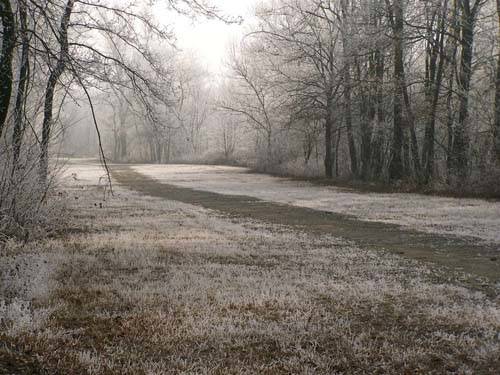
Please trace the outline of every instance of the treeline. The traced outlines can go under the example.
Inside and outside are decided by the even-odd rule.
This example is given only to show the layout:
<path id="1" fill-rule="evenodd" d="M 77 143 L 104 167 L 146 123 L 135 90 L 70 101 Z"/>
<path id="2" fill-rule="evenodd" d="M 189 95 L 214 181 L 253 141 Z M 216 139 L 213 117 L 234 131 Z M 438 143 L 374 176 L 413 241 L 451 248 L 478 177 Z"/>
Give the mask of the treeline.
<path id="1" fill-rule="evenodd" d="M 223 91 L 219 106 L 221 110 L 241 119 L 253 130 L 261 168 L 286 170 L 286 164 L 302 159 L 307 170 L 313 158 L 320 158 L 324 175 L 370 181 L 394 182 L 403 181 L 416 186 L 430 186 L 440 183 L 458 189 L 474 185 L 486 189 L 498 187 L 500 159 L 500 76 L 499 33 L 500 2 L 491 0 L 338 0 L 277 0 L 263 3 L 257 10 L 257 21 L 241 43 L 233 47 L 230 56 L 231 73 Z"/>
<path id="2" fill-rule="evenodd" d="M 2 238 L 13 232 L 21 232 L 50 220 L 50 212 L 55 200 L 48 201 L 54 179 L 55 156 L 59 147 L 57 139 L 79 120 L 74 118 L 68 108 L 86 107 L 85 117 L 100 141 L 99 102 L 118 90 L 134 92 L 137 97 L 164 99 L 161 77 L 166 77 L 160 55 L 154 52 L 154 46 L 172 44 L 174 39 L 172 32 L 155 21 L 150 4 L 139 1 L 61 0 L 0 0 L 0 233 Z M 214 10 L 189 1 L 166 0 L 163 4 L 174 11 L 189 15 L 204 13 L 210 16 Z M 104 162 L 103 147 L 99 147 Z"/>
<path id="3" fill-rule="evenodd" d="M 211 80 L 207 72 L 192 55 L 175 49 L 163 46 L 157 53 L 162 55 L 162 75 L 155 74 L 154 84 L 156 88 L 156 95 L 144 95 L 144 90 L 124 87 L 111 89 L 109 95 L 99 97 L 99 119 L 104 135 L 104 148 L 109 159 L 116 162 L 168 163 L 172 162 L 200 160 L 207 151 L 208 141 L 207 127 L 213 113 Z M 79 142 L 76 137 L 71 143 Z"/>

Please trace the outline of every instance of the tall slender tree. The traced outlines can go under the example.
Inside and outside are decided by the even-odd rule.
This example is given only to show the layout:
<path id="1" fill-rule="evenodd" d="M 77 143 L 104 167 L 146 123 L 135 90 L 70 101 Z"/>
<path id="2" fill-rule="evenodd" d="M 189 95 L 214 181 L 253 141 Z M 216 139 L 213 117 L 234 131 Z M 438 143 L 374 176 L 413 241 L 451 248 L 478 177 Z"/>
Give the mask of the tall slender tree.
<path id="1" fill-rule="evenodd" d="M 389 176 L 391 180 L 399 180 L 405 176 L 405 168 L 403 162 L 404 130 L 402 90 L 401 89 L 404 71 L 403 60 L 403 49 L 404 16 L 402 0 L 394 0 L 392 4 L 386 0 L 387 8 L 392 31 L 394 57 L 393 80 L 393 127 L 391 153 L 391 160 L 389 168 Z"/>
<path id="2" fill-rule="evenodd" d="M 24 113 L 26 101 L 26 93 L 30 70 L 29 46 L 28 23 L 27 7 L 25 1 L 19 1 L 18 5 L 19 21 L 19 31 L 21 42 L 21 48 L 20 65 L 16 99 L 14 111 L 14 127 L 12 135 L 13 153 L 12 173 L 14 173 L 17 166 L 17 162 L 20 155 L 23 136 L 25 129 L 25 124 Z"/>
<path id="3" fill-rule="evenodd" d="M 499 168 L 500 166 L 500 0 L 496 0 L 497 10 L 497 26 L 498 30 L 497 39 L 497 57 L 496 78 L 495 87 L 494 116 L 494 132 L 493 130 L 494 138 L 494 144 L 496 159 L 496 163 Z"/>
<path id="4" fill-rule="evenodd" d="M 425 95 L 428 114 L 425 131 L 422 155 L 423 165 L 423 183 L 427 184 L 432 180 L 434 173 L 435 149 L 435 134 L 437 111 L 443 79 L 443 75 L 447 58 L 445 55 L 446 15 L 448 4 L 448 0 L 444 0 L 438 7 L 432 6 L 426 9 L 427 13 L 426 55 L 425 90 Z"/>
<path id="5" fill-rule="evenodd" d="M 48 171 L 48 164 L 49 148 L 51 129 L 53 125 L 53 108 L 55 88 L 60 78 L 66 69 L 69 62 L 69 54 L 68 29 L 75 2 L 75 0 L 67 0 L 61 18 L 58 33 L 58 41 L 60 45 L 59 54 L 55 66 L 52 70 L 48 79 L 45 92 L 44 113 L 42 128 L 41 150 L 40 163 L 40 176 L 42 184 L 46 182 Z"/>
<path id="6" fill-rule="evenodd" d="M 10 0 L 0 0 L 0 18 L 2 26 L 2 45 L 0 53 L 0 137 L 2 136 L 6 120 L 9 110 L 10 102 L 12 91 L 13 81 L 12 62 L 16 39 L 15 18 Z"/>
<path id="7" fill-rule="evenodd" d="M 457 78 L 457 86 L 459 103 L 458 114 L 458 120 L 453 130 L 453 143 L 451 151 L 451 173 L 462 181 L 467 177 L 468 169 L 469 136 L 467 127 L 469 118 L 469 105 L 470 87 L 472 75 L 472 66 L 474 35 L 474 30 L 478 12 L 482 3 L 481 0 L 476 0 L 472 5 L 471 0 L 459 0 L 461 16 L 459 21 L 460 33 L 459 45 L 461 50 L 459 70 Z"/>

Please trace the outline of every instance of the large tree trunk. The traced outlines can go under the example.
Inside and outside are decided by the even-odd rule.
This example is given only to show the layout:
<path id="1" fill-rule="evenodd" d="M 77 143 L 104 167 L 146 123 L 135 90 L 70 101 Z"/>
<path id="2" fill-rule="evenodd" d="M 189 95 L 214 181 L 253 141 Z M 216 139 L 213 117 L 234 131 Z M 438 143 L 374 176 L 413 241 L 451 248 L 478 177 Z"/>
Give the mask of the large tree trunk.
<path id="1" fill-rule="evenodd" d="M 467 177 L 468 167 L 468 154 L 469 141 L 467 133 L 467 128 L 470 82 L 471 82 L 472 70 L 473 40 L 474 36 L 473 32 L 479 0 L 477 0 L 472 9 L 470 6 L 470 0 L 461 0 L 461 7 L 462 14 L 461 19 L 461 35 L 460 44 L 461 48 L 460 65 L 460 69 L 457 82 L 458 84 L 459 109 L 458 114 L 458 121 L 454 129 L 452 153 L 452 173 L 461 180 Z"/>
<path id="2" fill-rule="evenodd" d="M 45 93 L 44 116 L 42 130 L 41 152 L 40 161 L 40 178 L 42 183 L 45 184 L 47 179 L 48 169 L 48 150 L 49 146 L 51 129 L 53 120 L 53 105 L 55 88 L 61 76 L 65 71 L 69 58 L 68 29 L 70 18 L 72 13 L 75 0 L 67 0 L 67 2 L 60 22 L 59 35 L 60 50 L 57 62 L 49 77 L 47 84 Z"/>
<path id="3" fill-rule="evenodd" d="M 403 124 L 402 99 L 401 84 L 404 70 L 403 64 L 403 28 L 404 26 L 403 11 L 401 0 L 394 0 L 393 7 L 393 24 L 394 64 L 394 71 L 393 118 L 393 131 L 391 151 L 391 161 L 389 167 L 389 178 L 392 180 L 398 180 L 404 177 L 404 169 L 402 151 L 404 141 Z"/>
<path id="4" fill-rule="evenodd" d="M 358 176 L 358 164 L 355 144 L 352 127 L 352 101 L 351 94 L 352 90 L 351 75 L 351 50 L 349 43 L 351 36 L 350 36 L 348 19 L 348 0 L 341 0 L 342 14 L 342 24 L 341 28 L 343 49 L 344 69 L 343 73 L 344 83 L 344 116 L 347 133 L 351 167 L 351 172 L 354 176 Z"/>
<path id="5" fill-rule="evenodd" d="M 13 150 L 12 174 L 15 172 L 21 149 L 22 141 L 25 129 L 24 113 L 26 98 L 26 89 L 29 76 L 30 65 L 29 64 L 29 43 L 27 25 L 27 10 L 24 1 L 18 3 L 19 11 L 19 22 L 22 46 L 18 86 L 14 114 L 14 127 L 12 136 Z"/>
<path id="6" fill-rule="evenodd" d="M 15 28 L 15 20 L 10 1 L 8 0 L 0 0 L 0 17 L 2 25 L 2 48 L 0 58 L 0 137 L 2 136 L 6 119 L 8 114 L 12 89 L 13 78 L 12 67 L 13 53 L 16 41 Z"/>
<path id="7" fill-rule="evenodd" d="M 439 23 L 437 32 L 432 31 L 433 24 L 429 25 L 427 54 L 426 73 L 426 99 L 429 110 L 428 120 L 426 125 L 422 155 L 423 163 L 423 181 L 426 185 L 431 181 L 434 175 L 435 144 L 435 129 L 437 109 L 442 82 L 445 58 L 444 44 L 446 12 L 448 1 L 446 0 L 439 11 Z"/>
<path id="8" fill-rule="evenodd" d="M 498 53 L 497 61 L 496 82 L 495 101 L 494 136 L 494 143 L 496 158 L 496 163 L 499 168 L 500 166 L 500 0 L 496 0 L 497 6 L 498 27 L 497 46 L 497 55 Z"/>
<path id="9" fill-rule="evenodd" d="M 408 127 L 410 139 L 405 139 L 405 144 L 408 148 L 408 154 L 405 159 L 405 175 L 409 175 L 411 170 L 411 165 L 419 183 L 421 179 L 421 166 L 419 152 L 418 142 L 415 129 L 415 116 L 410 101 L 406 80 L 403 51 L 404 51 L 404 13 L 402 0 L 395 0 L 394 5 L 394 15 L 395 17 L 394 24 L 395 44 L 396 42 L 394 60 L 395 68 L 395 79 L 399 86 L 395 90 L 400 90 L 403 100 L 406 113 L 406 119 L 405 123 Z"/>
<path id="10" fill-rule="evenodd" d="M 446 161 L 447 173 L 447 183 L 451 184 L 451 177 L 453 173 L 453 146 L 454 130 L 456 119 L 456 115 L 454 106 L 455 82 L 455 73 L 457 69 L 457 58 L 458 42 L 460 33 L 460 29 L 458 21 L 458 14 L 459 0 L 453 0 L 452 10 L 452 14 L 448 33 L 449 37 L 447 41 L 446 50 L 445 54 L 449 62 L 447 72 L 446 116 L 447 142 L 447 157 Z"/>

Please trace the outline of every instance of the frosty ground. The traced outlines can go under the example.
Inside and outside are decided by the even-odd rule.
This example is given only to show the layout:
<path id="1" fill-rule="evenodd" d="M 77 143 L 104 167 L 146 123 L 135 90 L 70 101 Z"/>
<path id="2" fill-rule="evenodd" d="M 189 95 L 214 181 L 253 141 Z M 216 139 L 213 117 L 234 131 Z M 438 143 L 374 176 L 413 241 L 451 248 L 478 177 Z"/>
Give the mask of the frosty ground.
<path id="1" fill-rule="evenodd" d="M 361 248 L 347 240 L 304 232 L 263 222 L 227 217 L 218 212 L 173 201 L 145 196 L 116 185 L 114 198 L 106 197 L 102 171 L 96 163 L 70 164 L 63 191 L 71 198 L 71 218 L 67 233 L 58 237 L 25 244 L 12 241 L 3 248 L 0 270 L 0 313 L 2 327 L 0 351 L 0 373 L 25 373 L 98 374 L 219 374 L 452 373 L 495 374 L 500 366 L 500 301 L 498 295 L 487 295 L 466 286 L 467 275 L 367 248 Z M 461 201 L 443 198 L 447 208 L 438 209 L 438 202 L 424 203 L 429 197 L 412 196 L 412 204 L 421 208 L 420 215 L 429 214 L 431 225 L 418 217 L 400 220 L 430 230 L 465 232 L 485 241 L 498 242 L 494 229 L 498 205 L 476 200 Z M 202 178 L 205 189 L 247 189 L 253 194 L 265 194 L 297 201 L 303 200 L 306 189 L 298 184 L 242 172 L 239 182 L 235 178 Z M 356 214 L 362 215 L 363 199 L 370 199 L 369 214 L 396 220 L 377 210 L 389 198 L 338 191 L 358 202 Z M 330 188 L 317 188 L 313 204 L 325 204 Z M 176 184 L 193 184 L 195 172 L 188 177 L 177 174 Z M 403 209 L 393 201 L 390 212 L 403 218 Z M 472 225 L 464 212 L 474 213 L 477 221 Z M 158 167 L 139 167 L 143 173 Z M 447 209 L 450 214 L 442 221 L 438 220 Z"/>
<path id="2" fill-rule="evenodd" d="M 479 240 L 494 243 L 500 246 L 500 202 L 495 202 L 477 199 L 462 199 L 410 194 L 396 194 L 362 193 L 353 190 L 331 186 L 317 186 L 307 182 L 302 182 L 285 178 L 278 178 L 262 174 L 252 173 L 246 168 L 223 166 L 185 165 L 134 165 L 133 169 L 145 175 L 166 183 L 225 194 L 242 195 L 250 196 L 266 200 L 351 215 L 361 219 L 395 224 L 414 229 L 435 233 L 450 234 L 462 236 L 473 236 Z"/>

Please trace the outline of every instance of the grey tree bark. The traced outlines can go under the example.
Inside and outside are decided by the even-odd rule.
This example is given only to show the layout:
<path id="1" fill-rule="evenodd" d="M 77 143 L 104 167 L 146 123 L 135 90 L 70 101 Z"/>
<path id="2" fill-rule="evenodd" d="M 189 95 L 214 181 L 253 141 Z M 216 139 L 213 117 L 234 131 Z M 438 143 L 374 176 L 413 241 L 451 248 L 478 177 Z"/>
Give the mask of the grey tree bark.
<path id="1" fill-rule="evenodd" d="M 16 40 L 15 19 L 11 4 L 9 0 L 0 0 L 0 16 L 2 27 L 2 47 L 0 57 L 0 137 L 2 136 L 9 109 L 13 83 L 13 77 L 12 66 L 13 54 Z"/>
<path id="2" fill-rule="evenodd" d="M 498 27 L 497 46 L 497 51 L 498 55 L 497 60 L 496 81 L 495 86 L 495 106 L 494 110 L 495 115 L 494 120 L 494 143 L 496 159 L 496 163 L 499 168 L 500 166 L 500 0 L 496 0 L 497 8 Z"/>
<path id="3" fill-rule="evenodd" d="M 351 58 L 350 39 L 348 13 L 348 0 L 342 0 L 341 3 L 342 15 L 341 19 L 342 23 L 341 29 L 344 59 L 343 75 L 344 81 L 344 116 L 347 133 L 351 168 L 351 172 L 354 176 L 358 176 L 358 165 L 356 147 L 353 134 L 352 125 L 352 100 L 351 95 L 352 91 L 351 68 Z"/>
<path id="4" fill-rule="evenodd" d="M 468 156 L 469 140 L 467 132 L 467 124 L 469 112 L 469 95 L 472 72 L 472 64 L 474 33 L 474 28 L 480 3 L 480 0 L 476 0 L 472 8 L 470 0 L 461 0 L 460 38 L 459 43 L 461 49 L 459 73 L 457 79 L 459 104 L 458 117 L 458 121 L 453 130 L 453 144 L 451 152 L 451 173 L 456 177 L 462 180 L 466 178 L 468 173 Z"/>
<path id="5" fill-rule="evenodd" d="M 48 171 L 48 160 L 50 136 L 53 120 L 53 107 L 55 88 L 60 78 L 66 69 L 69 59 L 68 32 L 68 28 L 75 1 L 76 0 L 67 0 L 61 19 L 58 35 L 60 46 L 59 56 L 56 64 L 49 77 L 45 91 L 44 114 L 42 129 L 41 151 L 40 162 L 40 179 L 43 184 L 46 183 Z"/>
<path id="6" fill-rule="evenodd" d="M 435 142 L 435 131 L 437 111 L 445 64 L 446 59 L 444 47 L 444 42 L 446 31 L 446 10 L 449 2 L 445 0 L 440 9 L 436 10 L 429 21 L 427 37 L 426 88 L 426 100 L 429 112 L 428 118 L 425 131 L 422 156 L 423 168 L 423 183 L 428 184 L 434 176 Z M 435 17 L 437 16 L 437 30 L 433 30 Z"/>
<path id="7" fill-rule="evenodd" d="M 404 20 L 403 15 L 402 0 L 394 0 L 392 5 L 387 1 L 393 32 L 394 65 L 393 76 L 394 82 L 393 91 L 393 130 L 391 150 L 391 161 L 389 167 L 389 178 L 392 180 L 399 180 L 403 178 L 405 174 L 405 170 L 403 162 L 403 145 L 404 141 L 403 122 L 401 81 L 403 78 L 403 42 Z"/>
<path id="8" fill-rule="evenodd" d="M 20 155 L 22 141 L 25 129 L 24 110 L 26 99 L 26 90 L 30 72 L 29 51 L 29 43 L 27 19 L 27 11 L 25 1 L 20 1 L 18 4 L 19 20 L 19 30 L 21 41 L 21 57 L 16 99 L 14 114 L 14 127 L 12 135 L 13 153 L 12 173 L 14 173 L 17 166 L 17 162 Z"/>

